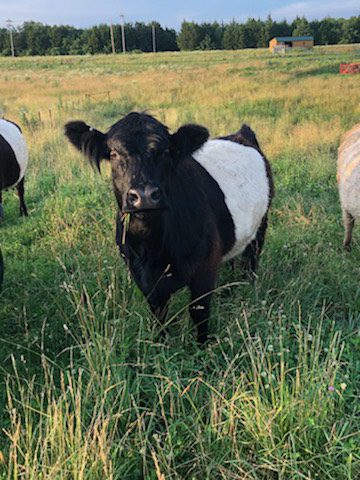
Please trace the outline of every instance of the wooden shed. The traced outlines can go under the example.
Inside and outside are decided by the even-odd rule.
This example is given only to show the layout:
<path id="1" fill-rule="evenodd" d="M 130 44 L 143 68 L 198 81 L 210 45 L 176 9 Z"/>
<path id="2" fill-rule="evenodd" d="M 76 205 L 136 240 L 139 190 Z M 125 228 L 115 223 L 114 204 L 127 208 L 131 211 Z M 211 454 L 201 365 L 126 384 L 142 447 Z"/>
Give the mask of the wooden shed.
<path id="1" fill-rule="evenodd" d="M 282 48 L 284 49 L 291 48 L 304 48 L 308 49 L 313 48 L 314 44 L 314 36 L 289 36 L 287 37 L 274 37 L 269 43 L 269 48 L 271 52 L 275 51 Z"/>

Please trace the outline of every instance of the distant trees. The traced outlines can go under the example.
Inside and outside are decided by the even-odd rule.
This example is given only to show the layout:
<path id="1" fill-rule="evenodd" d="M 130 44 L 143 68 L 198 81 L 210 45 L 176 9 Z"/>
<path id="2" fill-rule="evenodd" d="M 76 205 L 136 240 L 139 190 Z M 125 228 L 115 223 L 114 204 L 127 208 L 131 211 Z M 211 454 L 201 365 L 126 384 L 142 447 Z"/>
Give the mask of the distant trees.
<path id="1" fill-rule="evenodd" d="M 346 19 L 325 18 L 321 20 L 308 21 L 305 17 L 298 17 L 291 24 L 286 21 L 274 21 L 270 15 L 264 20 L 249 18 L 245 23 L 239 23 L 234 20 L 227 24 L 220 24 L 216 22 L 199 24 L 194 22 L 183 21 L 179 33 L 172 29 L 163 28 L 159 23 L 155 23 L 156 35 L 156 47 L 158 51 L 193 50 L 233 49 L 267 47 L 269 40 L 275 36 L 293 36 L 314 35 L 315 44 L 360 43 L 360 16 L 356 16 Z M 109 25 L 103 24 L 84 29 L 64 25 L 54 26 L 45 25 L 38 22 L 29 21 L 24 23 L 13 31 L 16 55 L 57 55 L 111 53 Z M 125 24 L 126 46 L 128 51 L 139 51 L 148 52 L 152 51 L 152 25 L 141 22 Z M 0 28 L 0 55 L 11 55 L 9 33 L 6 28 Z M 121 38 L 120 25 L 114 25 L 116 51 L 121 52 Z"/>
<path id="2" fill-rule="evenodd" d="M 320 22 L 318 21 L 313 21 L 311 27 L 312 25 L 312 35 L 314 35 L 315 39 L 318 44 L 336 44 L 340 42 L 342 35 L 342 27 L 341 22 L 335 19 L 330 18 L 326 18 Z"/>
<path id="3" fill-rule="evenodd" d="M 313 34 L 313 32 L 310 24 L 306 19 L 305 17 L 298 17 L 293 21 L 292 26 L 292 35 L 295 36 L 308 36 Z"/>
<path id="4" fill-rule="evenodd" d="M 342 27 L 342 35 L 340 39 L 340 43 L 360 43 L 360 16 L 356 17 L 352 17 L 349 19 L 344 21 Z"/>
<path id="5" fill-rule="evenodd" d="M 242 25 L 233 21 L 224 27 L 224 32 L 222 41 L 222 45 L 224 49 L 228 50 L 232 50 L 244 48 L 243 31 Z"/>
<path id="6" fill-rule="evenodd" d="M 343 19 L 326 18 L 322 20 L 309 21 L 304 17 L 297 17 L 291 24 L 286 21 L 274 21 L 269 14 L 266 20 L 250 18 L 244 23 L 239 23 L 234 20 L 225 25 L 214 24 L 200 24 L 184 21 L 181 26 L 177 41 L 180 50 L 192 50 L 205 48 L 214 49 L 234 49 L 267 47 L 270 40 L 276 36 L 299 36 L 310 35 L 314 36 L 315 44 L 355 43 L 360 42 L 360 16 Z M 215 41 L 211 35 L 212 28 L 217 32 Z"/>
<path id="7" fill-rule="evenodd" d="M 61 25 L 57 26 L 51 26 L 32 21 L 23 23 L 20 27 L 16 28 L 13 33 L 16 55 L 60 55 L 110 53 L 111 49 L 109 25 L 103 24 L 84 29 Z M 127 50 L 132 51 L 137 50 L 147 52 L 152 51 L 152 24 L 146 24 L 139 21 L 134 24 L 129 23 L 125 24 L 126 44 Z M 155 23 L 156 35 L 156 47 L 158 51 L 169 51 L 178 50 L 177 41 L 177 35 L 175 30 L 162 27 L 159 23 Z M 0 28 L 0 55 L 11 55 L 9 33 L 6 28 Z M 122 51 L 120 25 L 114 25 L 116 51 Z"/>
<path id="8" fill-rule="evenodd" d="M 197 23 L 184 21 L 181 26 L 181 30 L 177 38 L 177 44 L 180 50 L 194 50 L 198 48 L 200 43 L 200 27 Z"/>

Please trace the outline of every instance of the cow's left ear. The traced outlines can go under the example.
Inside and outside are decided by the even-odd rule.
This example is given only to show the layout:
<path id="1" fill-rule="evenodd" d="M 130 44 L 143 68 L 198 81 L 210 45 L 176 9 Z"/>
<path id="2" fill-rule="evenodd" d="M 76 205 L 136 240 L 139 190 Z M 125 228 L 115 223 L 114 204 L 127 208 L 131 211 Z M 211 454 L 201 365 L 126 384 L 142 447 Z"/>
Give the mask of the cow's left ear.
<path id="1" fill-rule="evenodd" d="M 192 124 L 188 124 L 179 128 L 179 130 L 171 136 L 171 144 L 172 150 L 175 156 L 179 157 L 191 154 L 197 150 L 208 140 L 209 136 L 209 131 L 205 127 L 198 125 Z"/>

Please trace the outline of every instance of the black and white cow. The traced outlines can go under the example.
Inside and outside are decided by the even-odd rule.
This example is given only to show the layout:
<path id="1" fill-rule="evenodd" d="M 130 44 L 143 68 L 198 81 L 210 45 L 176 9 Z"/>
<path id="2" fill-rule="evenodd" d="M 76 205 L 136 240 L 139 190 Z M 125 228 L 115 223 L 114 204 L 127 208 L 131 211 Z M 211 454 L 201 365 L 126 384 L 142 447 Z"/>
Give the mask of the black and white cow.
<path id="1" fill-rule="evenodd" d="M 168 300 L 173 293 L 185 286 L 189 287 L 191 294 L 190 314 L 197 326 L 199 343 L 205 343 L 208 333 L 208 321 L 211 293 L 215 287 L 219 268 L 222 262 L 242 254 L 250 270 L 255 270 L 267 227 L 267 215 L 274 189 L 269 163 L 259 148 L 255 135 L 245 124 L 237 134 L 222 138 L 209 140 L 208 129 L 197 125 L 184 125 L 174 134 L 169 133 L 168 128 L 150 115 L 132 112 L 113 125 L 106 134 L 92 128 L 81 121 L 70 122 L 65 127 L 65 133 L 72 144 L 80 150 L 100 169 L 100 161 L 105 158 L 111 162 L 114 192 L 118 203 L 117 230 L 116 239 L 122 256 L 125 260 L 136 282 L 148 300 L 151 309 L 162 323 L 165 319 Z"/>
<path id="2" fill-rule="evenodd" d="M 28 157 L 28 152 L 26 143 L 19 126 L 14 123 L 4 119 L 0 119 L 0 220 L 3 216 L 2 197 L 2 190 L 11 187 L 16 186 L 20 203 L 20 215 L 28 216 L 26 205 L 24 199 L 24 176 L 27 165 Z"/>

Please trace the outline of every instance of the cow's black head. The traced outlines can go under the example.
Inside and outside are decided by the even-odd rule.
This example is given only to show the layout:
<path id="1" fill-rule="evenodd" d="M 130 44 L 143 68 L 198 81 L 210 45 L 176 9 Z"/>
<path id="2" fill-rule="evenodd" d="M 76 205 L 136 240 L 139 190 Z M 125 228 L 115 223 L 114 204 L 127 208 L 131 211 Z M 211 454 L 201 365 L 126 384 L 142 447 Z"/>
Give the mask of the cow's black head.
<path id="1" fill-rule="evenodd" d="M 114 124 L 106 134 L 100 132 L 91 128 L 83 122 L 70 122 L 65 127 L 65 133 L 71 143 L 85 154 L 99 170 L 101 160 L 106 159 L 111 162 L 112 174 L 115 193 L 120 207 L 123 212 L 135 213 L 144 212 L 158 212 L 167 207 L 167 200 L 170 176 L 174 173 L 179 163 L 199 148 L 208 138 L 209 134 L 206 128 L 196 125 L 184 125 L 174 134 L 170 134 L 167 127 L 151 116 L 144 113 L 138 113 L 132 112 Z"/>

